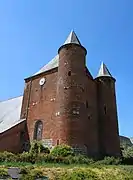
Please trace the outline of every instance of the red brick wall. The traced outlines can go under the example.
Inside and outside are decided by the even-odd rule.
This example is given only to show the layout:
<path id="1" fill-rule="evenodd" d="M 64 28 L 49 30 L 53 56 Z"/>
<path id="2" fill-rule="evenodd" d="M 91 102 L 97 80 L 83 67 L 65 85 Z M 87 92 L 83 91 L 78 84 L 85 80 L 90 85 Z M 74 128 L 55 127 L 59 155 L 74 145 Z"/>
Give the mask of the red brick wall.
<path id="1" fill-rule="evenodd" d="M 88 150 L 90 155 L 97 154 L 98 156 L 99 150 L 99 142 L 98 125 L 98 119 L 97 98 L 97 93 L 96 84 L 93 79 L 92 80 L 89 76 L 87 79 L 86 86 L 86 107 L 88 119 L 87 118 L 86 131 L 87 136 L 86 136 L 88 144 Z"/>
<path id="2" fill-rule="evenodd" d="M 15 153 L 21 152 L 22 148 L 22 146 L 20 138 L 20 134 L 23 130 L 24 132 L 25 126 L 25 122 L 23 122 L 6 131 L 0 134 L 0 151 L 7 151 Z"/>
<path id="3" fill-rule="evenodd" d="M 32 79 L 30 79 L 26 82 L 25 83 L 25 84 L 23 96 L 22 106 L 21 113 L 21 119 L 23 119 L 27 117 L 28 113 L 28 107 L 30 98 L 30 94 L 32 83 Z"/>
<path id="4" fill-rule="evenodd" d="M 59 49 L 59 58 L 58 79 L 56 105 L 56 109 L 60 114 L 56 120 L 59 124 L 58 129 L 58 136 L 61 143 L 66 143 L 70 145 L 80 147 L 82 148 L 87 147 L 88 149 L 88 153 L 93 155 L 98 152 L 97 121 L 97 115 L 95 115 L 97 109 L 96 98 L 95 83 L 87 77 L 86 73 L 85 62 L 86 50 L 82 47 L 78 45 L 72 44 L 68 44 L 70 45 L 66 45 Z M 90 106 L 91 103 L 91 110 L 94 115 L 92 121 L 88 120 L 88 111 L 89 111 L 86 107 L 86 103 L 87 99 Z M 79 112 L 79 114 L 74 114 L 73 111 Z M 71 72 L 71 75 L 68 73 Z"/>
<path id="5" fill-rule="evenodd" d="M 33 139 L 35 126 L 36 121 L 41 120 L 43 123 L 43 128 L 42 139 L 52 139 L 54 145 L 56 145 L 59 139 L 59 143 L 63 143 L 83 148 L 86 147 L 89 155 L 96 155 L 99 151 L 99 147 L 103 153 L 112 154 L 119 154 L 119 146 L 118 127 L 116 106 L 115 91 L 113 81 L 109 82 L 105 80 L 106 84 L 101 83 L 98 78 L 94 81 L 90 74 L 86 69 L 85 61 L 86 51 L 83 47 L 75 44 L 70 44 L 62 46 L 59 50 L 59 67 L 49 71 L 40 74 L 31 78 L 26 79 L 26 81 L 22 106 L 21 118 L 27 118 L 28 132 L 31 140 Z M 39 82 L 42 77 L 46 78 L 46 83 L 42 86 L 39 85 Z M 108 114 L 105 117 L 104 110 L 104 103 L 107 107 Z M 76 111 L 79 114 L 75 114 Z"/>
<path id="6" fill-rule="evenodd" d="M 27 108 L 28 107 L 27 121 L 28 131 L 29 132 L 30 140 L 33 140 L 35 124 L 37 120 L 41 120 L 43 123 L 43 128 L 42 139 L 53 139 L 53 143 L 56 143 L 56 133 L 57 133 L 56 129 L 56 125 L 54 119 L 55 115 L 54 110 L 55 101 L 56 93 L 57 73 L 57 69 L 55 69 L 46 73 L 43 73 L 38 76 L 33 77 L 32 79 L 28 79 L 26 82 L 26 88 L 24 94 L 23 105 L 21 115 L 23 118 Z M 42 86 L 40 86 L 39 82 L 42 77 L 46 78 L 46 83 Z M 28 84 L 32 83 L 31 84 L 31 85 Z M 29 105 L 26 104 L 29 103 Z"/>
<path id="7" fill-rule="evenodd" d="M 101 152 L 108 155 L 119 155 L 120 153 L 119 133 L 118 129 L 118 125 L 117 108 L 116 104 L 115 85 L 115 80 L 111 78 L 107 77 L 100 77 L 96 79 L 97 83 L 98 93 L 98 97 L 99 121 L 99 133 L 101 149 Z"/>

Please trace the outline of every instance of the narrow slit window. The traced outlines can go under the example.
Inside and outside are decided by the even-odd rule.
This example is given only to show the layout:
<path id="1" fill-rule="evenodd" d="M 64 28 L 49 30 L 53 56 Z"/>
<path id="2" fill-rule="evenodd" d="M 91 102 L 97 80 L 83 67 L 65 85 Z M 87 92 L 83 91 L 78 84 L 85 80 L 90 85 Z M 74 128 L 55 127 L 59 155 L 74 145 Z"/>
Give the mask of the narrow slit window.
<path id="1" fill-rule="evenodd" d="M 105 105 L 104 106 L 104 114 L 107 114 L 107 109 Z"/>
<path id="2" fill-rule="evenodd" d="M 91 118 L 89 114 L 88 116 L 88 120 L 92 119 Z"/>
<path id="3" fill-rule="evenodd" d="M 57 141 L 57 145 L 59 145 L 59 138 Z"/>
<path id="4" fill-rule="evenodd" d="M 71 71 L 69 71 L 68 74 L 68 76 L 71 76 Z"/>
<path id="5" fill-rule="evenodd" d="M 88 101 L 86 101 L 86 108 L 88 108 Z"/>

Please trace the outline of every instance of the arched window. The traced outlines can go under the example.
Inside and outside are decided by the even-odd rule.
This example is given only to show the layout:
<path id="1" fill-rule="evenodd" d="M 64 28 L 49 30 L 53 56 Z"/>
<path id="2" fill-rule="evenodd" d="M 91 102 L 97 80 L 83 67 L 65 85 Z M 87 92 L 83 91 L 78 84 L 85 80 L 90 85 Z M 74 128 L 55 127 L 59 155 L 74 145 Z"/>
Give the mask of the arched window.
<path id="1" fill-rule="evenodd" d="M 41 120 L 39 120 L 35 123 L 34 134 L 34 140 L 41 140 L 42 138 L 42 136 L 43 124 Z"/>

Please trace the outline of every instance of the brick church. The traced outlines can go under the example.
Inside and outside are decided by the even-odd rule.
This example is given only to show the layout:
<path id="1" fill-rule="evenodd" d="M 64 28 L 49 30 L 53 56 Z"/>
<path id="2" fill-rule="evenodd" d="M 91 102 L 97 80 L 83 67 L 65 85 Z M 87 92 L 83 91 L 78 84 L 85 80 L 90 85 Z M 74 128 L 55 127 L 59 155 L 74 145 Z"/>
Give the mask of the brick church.
<path id="1" fill-rule="evenodd" d="M 25 84 L 23 96 L 7 100 L 7 101 L 0 102 L 0 151 L 22 152 L 24 150 L 28 149 L 28 144 L 33 140 L 41 140 L 45 146 L 52 148 L 53 146 L 61 144 L 67 144 L 72 146 L 75 150 L 83 152 L 90 156 L 101 155 L 99 154 L 106 155 L 120 156 L 120 147 L 118 125 L 117 111 L 115 89 L 115 79 L 111 74 L 104 63 L 101 64 L 97 77 L 93 77 L 86 66 L 86 57 L 87 51 L 81 44 L 74 31 L 72 31 L 63 45 L 59 48 L 56 56 L 37 73 L 25 79 Z"/>

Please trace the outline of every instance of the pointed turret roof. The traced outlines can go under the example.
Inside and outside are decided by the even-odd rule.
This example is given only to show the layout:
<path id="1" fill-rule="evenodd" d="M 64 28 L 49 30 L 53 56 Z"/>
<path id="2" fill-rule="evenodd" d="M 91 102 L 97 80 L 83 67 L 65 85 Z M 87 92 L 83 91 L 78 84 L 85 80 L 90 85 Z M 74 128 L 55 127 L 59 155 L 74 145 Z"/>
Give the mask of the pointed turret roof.
<path id="1" fill-rule="evenodd" d="M 73 30 L 72 30 L 66 40 L 64 44 L 64 45 L 67 44 L 72 43 L 81 45 L 81 44 L 77 36 Z"/>
<path id="2" fill-rule="evenodd" d="M 112 76 L 108 69 L 106 65 L 102 62 L 98 73 L 97 77 L 105 76 L 109 77 L 113 77 Z"/>
<path id="3" fill-rule="evenodd" d="M 49 63 L 45 65 L 37 72 L 32 76 L 37 75 L 41 73 L 52 69 L 58 67 L 59 61 L 59 55 L 56 55 Z M 71 43 L 76 44 L 82 45 L 81 44 L 75 32 L 72 30 L 66 40 L 64 44 L 64 45 L 67 44 Z"/>

